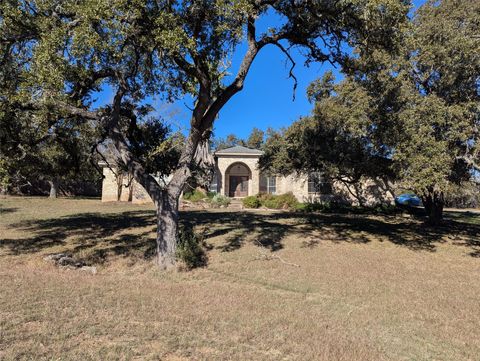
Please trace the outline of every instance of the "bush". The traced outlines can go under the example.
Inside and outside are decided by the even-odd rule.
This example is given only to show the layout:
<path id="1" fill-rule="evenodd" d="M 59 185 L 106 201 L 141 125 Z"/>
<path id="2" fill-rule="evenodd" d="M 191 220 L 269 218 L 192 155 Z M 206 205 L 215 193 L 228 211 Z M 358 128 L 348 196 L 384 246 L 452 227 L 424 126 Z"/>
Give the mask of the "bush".
<path id="1" fill-rule="evenodd" d="M 204 238 L 195 233 L 191 225 L 188 224 L 180 226 L 176 254 L 176 258 L 184 264 L 186 269 L 189 270 L 194 268 L 206 266 L 208 260 L 204 245 L 203 239 Z"/>
<path id="2" fill-rule="evenodd" d="M 195 190 L 188 192 L 184 193 L 183 198 L 184 199 L 195 203 L 203 200 L 207 198 L 209 198 L 208 195 L 199 190 L 195 189 Z"/>
<path id="3" fill-rule="evenodd" d="M 275 195 L 269 194 L 260 196 L 261 202 L 264 207 L 272 209 L 284 209 L 286 208 L 291 209 L 296 209 L 297 205 L 298 205 L 298 201 L 294 195 L 290 192 L 283 194 L 279 195 Z"/>
<path id="4" fill-rule="evenodd" d="M 398 212 L 399 210 L 397 206 L 392 204 L 378 204 L 380 205 L 376 205 L 373 209 L 373 212 L 377 214 L 394 214 Z"/>
<path id="5" fill-rule="evenodd" d="M 480 185 L 469 182 L 463 182 L 458 186 L 453 187 L 450 191 L 446 193 L 445 198 L 445 207 L 462 208 L 476 208 L 480 206 Z"/>
<path id="6" fill-rule="evenodd" d="M 218 207 L 223 206 L 227 207 L 230 203 L 230 199 L 220 194 L 215 194 L 211 200 L 210 202 L 213 207 Z"/>
<path id="7" fill-rule="evenodd" d="M 297 199 L 292 192 L 287 192 L 287 193 L 279 195 L 278 198 L 278 203 L 280 204 L 281 208 L 284 208 L 295 209 L 298 203 L 299 203 Z"/>
<path id="8" fill-rule="evenodd" d="M 273 196 L 268 197 L 264 197 L 266 198 L 262 201 L 262 206 L 263 206 L 270 209 L 278 209 L 282 208 L 282 207 L 279 201 L 278 197 L 271 195 Z"/>
<path id="9" fill-rule="evenodd" d="M 258 208 L 261 206 L 261 202 L 259 198 L 256 196 L 247 196 L 249 197 L 245 197 L 242 202 L 244 207 L 249 208 Z"/>
<path id="10" fill-rule="evenodd" d="M 207 198 L 211 200 L 217 193 L 215 192 L 208 191 L 206 194 Z"/>
<path id="11" fill-rule="evenodd" d="M 300 203 L 300 202 L 296 205 L 295 210 L 297 210 L 295 211 L 306 212 L 308 207 L 309 203 Z"/>
<path id="12" fill-rule="evenodd" d="M 250 208 L 257 208 L 261 206 L 271 209 L 286 209 L 284 208 L 292 209 L 296 209 L 299 203 L 295 196 L 290 192 L 284 194 L 278 195 L 269 194 L 265 193 L 260 193 L 255 196 L 251 196 L 244 198 L 243 203 L 245 207 Z"/>

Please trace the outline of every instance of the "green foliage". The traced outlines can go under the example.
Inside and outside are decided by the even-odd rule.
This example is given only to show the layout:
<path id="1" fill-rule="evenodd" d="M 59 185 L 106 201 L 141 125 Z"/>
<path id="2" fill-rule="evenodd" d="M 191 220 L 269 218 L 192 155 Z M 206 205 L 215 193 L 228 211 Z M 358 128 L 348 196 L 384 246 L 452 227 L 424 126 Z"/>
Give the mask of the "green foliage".
<path id="1" fill-rule="evenodd" d="M 130 150 L 145 166 L 146 171 L 151 174 L 169 175 L 175 167 L 178 162 L 181 151 L 181 147 L 185 141 L 184 135 L 178 132 L 172 134 L 170 128 L 166 125 L 164 120 L 158 117 L 148 116 L 149 110 L 146 110 L 146 117 L 140 117 L 138 124 L 129 124 L 130 129 L 125 130 L 129 134 L 130 144 Z"/>
<path id="2" fill-rule="evenodd" d="M 310 84 L 307 88 L 307 97 L 310 102 L 313 103 L 329 97 L 331 96 L 334 90 L 335 76 L 334 78 L 333 72 L 330 70 L 324 73 L 322 78 L 316 80 Z"/>
<path id="3" fill-rule="evenodd" d="M 309 212 L 328 212 L 332 210 L 332 208 L 337 208 L 330 202 L 306 202 L 304 203 L 299 203 L 296 208 L 296 210 L 300 211 Z"/>
<path id="4" fill-rule="evenodd" d="M 264 148 L 265 153 L 260 160 L 260 166 L 263 171 L 283 174 L 300 173 L 306 174 L 320 172 L 331 179 L 344 180 L 351 182 L 358 182 L 364 176 L 394 178 L 389 150 L 380 143 L 375 143 L 367 126 L 370 122 L 369 113 L 372 102 L 371 98 L 365 90 L 347 80 L 334 86 L 332 75 L 327 73 L 325 77 L 309 87 L 309 96 L 316 101 L 312 116 L 302 117 L 285 130 L 270 133 Z"/>
<path id="5" fill-rule="evenodd" d="M 298 206 L 298 201 L 291 191 L 287 193 L 278 195 L 264 193 L 260 193 L 254 196 L 248 196 L 243 199 L 243 205 L 247 208 L 258 208 L 261 206 L 271 209 L 296 209 Z"/>
<path id="6" fill-rule="evenodd" d="M 205 200 L 210 198 L 208 195 L 201 191 L 197 189 L 195 189 L 192 191 L 184 193 L 183 198 L 184 199 L 195 203 L 196 202 L 204 201 Z"/>
<path id="7" fill-rule="evenodd" d="M 262 149 L 264 143 L 265 133 L 261 130 L 255 127 L 254 127 L 245 143 L 247 148 L 256 149 Z"/>
<path id="8" fill-rule="evenodd" d="M 191 125 L 203 131 L 211 129 L 217 113 L 233 95 L 242 89 L 245 77 L 256 54 L 247 54 L 245 66 L 227 87 L 226 77 L 238 46 L 250 39 L 250 50 L 259 51 L 269 43 L 285 49 L 295 45 L 302 47 L 307 61 L 334 62 L 350 66 L 354 60 L 345 44 L 363 44 L 367 49 L 392 48 L 397 37 L 397 25 L 405 21 L 408 8 L 407 1 L 375 0 L 350 0 L 339 2 L 260 2 L 245 0 L 202 2 L 102 0 L 92 1 L 53 1 L 29 2 L 9 0 L 0 3 L 0 45 L 0 97 L 3 108 L 0 113 L 23 114 L 26 119 L 34 119 L 36 129 L 47 131 L 65 121 L 85 121 L 83 113 L 91 109 L 102 121 L 100 138 L 106 139 L 113 124 L 111 115 L 118 114 L 121 124 L 115 130 L 121 142 L 126 145 L 147 172 L 174 168 L 179 158 L 178 150 L 166 136 L 167 130 L 158 120 L 149 120 L 141 106 L 148 97 L 160 95 L 162 99 L 173 100 L 189 94 L 202 102 Z M 97 92 L 107 85 L 117 93 L 117 103 L 95 108 L 94 98 Z M 263 132 L 255 128 L 246 142 L 233 138 L 226 140 L 227 145 L 242 144 L 257 148 L 262 146 Z M 271 16 L 285 19 L 270 25 L 267 32 L 257 31 L 253 37 L 247 35 L 245 29 L 254 30 L 256 23 Z M 321 38 L 328 46 L 315 46 Z"/>
<path id="9" fill-rule="evenodd" d="M 262 204 L 264 207 L 272 209 L 295 209 L 298 203 L 298 201 L 291 191 L 287 193 L 278 195 L 266 194 L 262 194 L 259 196 Z"/>
<path id="10" fill-rule="evenodd" d="M 354 49 L 357 55 L 343 81 L 335 85 L 331 72 L 311 84 L 307 91 L 309 99 L 316 102 L 311 116 L 300 119 L 287 129 L 267 140 L 264 156 L 261 160 L 261 169 L 285 174 L 293 171 L 306 173 L 320 171 L 332 178 L 356 181 L 362 176 L 388 178 L 413 191 L 421 197 L 434 224 L 440 220 L 446 195 L 462 182 L 471 180 L 472 172 L 480 170 L 480 139 L 478 130 L 480 126 L 480 66 L 478 32 L 480 24 L 480 3 L 476 1 L 441 0 L 429 1 L 418 10 L 412 22 L 400 26 L 395 37 L 391 39 L 391 49 Z"/>
<path id="11" fill-rule="evenodd" d="M 244 207 L 247 208 L 258 208 L 261 206 L 261 202 L 259 198 L 256 196 L 248 196 L 244 198 L 243 198 L 242 202 Z"/>
<path id="12" fill-rule="evenodd" d="M 90 123 L 74 118 L 62 119 L 58 113 L 52 112 L 49 118 L 45 118 L 32 114 L 15 113 L 11 114 L 7 111 L 4 118 L 0 120 L 1 124 L 0 139 L 0 156 L 9 167 L 3 167 L 8 176 L 11 189 L 15 192 L 21 192 L 21 186 L 37 183 L 55 182 L 65 186 L 79 182 L 97 184 L 101 178 L 100 174 L 91 163 L 100 160 L 91 154 L 97 134 L 96 124 Z M 7 109 L 9 104 L 3 104 Z M 0 100 L 0 109 L 2 105 Z"/>
<path id="13" fill-rule="evenodd" d="M 390 66 L 397 69 L 398 75 L 395 80 L 400 93 L 394 98 L 397 117 L 397 126 L 401 130 L 392 145 L 395 149 L 393 159 L 401 177 L 403 186 L 412 190 L 421 197 L 429 215 L 431 223 L 438 223 L 441 219 L 445 197 L 463 182 L 471 180 L 472 171 L 480 169 L 479 160 L 480 90 L 479 76 L 480 72 L 480 60 L 477 55 L 480 51 L 480 42 L 477 37 L 480 24 L 480 2 L 471 0 L 459 2 L 454 0 L 443 0 L 439 2 L 429 1 L 419 9 L 415 16 L 412 29 L 405 41 L 405 51 L 408 61 L 399 62 L 400 66 Z"/>
<path id="14" fill-rule="evenodd" d="M 220 111 L 243 88 L 247 74 L 259 52 L 269 45 L 277 46 L 291 60 L 290 50 L 300 48 L 307 63 L 315 61 L 336 63 L 350 68 L 356 55 L 352 56 L 350 46 L 357 43 L 362 50 L 382 48 L 389 50 L 393 48 L 400 26 L 407 18 L 410 3 L 406 0 L 281 1 L 232 0 L 228 1 L 130 0 L 52 0 L 32 1 L 9 0 L 0 2 L 0 53 L 14 71 L 13 79 L 7 75 L 6 88 L 0 82 L 1 101 L 7 99 L 7 111 L 23 113 L 27 119 L 32 115 L 41 120 L 42 130 L 51 128 L 50 120 L 61 122 L 67 119 L 99 121 L 101 126 L 100 139 L 111 143 L 119 154 L 115 159 L 155 196 L 163 189 L 147 173 L 158 166 L 171 163 L 160 161 L 171 146 L 149 140 L 146 133 L 162 131 L 156 124 L 149 124 L 145 132 L 141 132 L 143 116 L 140 107 L 148 98 L 174 101 L 184 97 L 194 104 L 188 138 L 182 144 L 182 156 L 176 159 L 175 170 L 167 191 L 176 197 L 198 165 L 207 164 L 208 152 L 198 152 L 207 141 Z M 108 87 L 114 91 L 111 103 L 99 107 L 94 100 L 98 92 Z M 238 49 L 244 53 L 238 72 L 231 77 L 230 67 L 236 58 Z M 140 154 L 131 154 L 138 149 Z"/>
<path id="15" fill-rule="evenodd" d="M 281 204 L 282 208 L 284 207 L 288 207 L 290 209 L 294 209 L 298 203 L 298 201 L 291 191 L 286 193 L 278 196 L 279 199 L 278 203 Z"/>
<path id="16" fill-rule="evenodd" d="M 261 196 L 261 200 L 262 206 L 271 209 L 280 209 L 284 206 L 280 201 L 276 195 L 266 195 L 262 197 Z"/>
<path id="17" fill-rule="evenodd" d="M 212 148 L 217 151 L 236 146 L 244 146 L 253 149 L 261 149 L 264 143 L 265 133 L 261 130 L 255 127 L 254 127 L 251 132 L 249 136 L 246 140 L 240 138 L 233 134 L 229 134 L 224 138 L 213 138 L 212 143 Z"/>
<path id="18" fill-rule="evenodd" d="M 10 176 L 8 167 L 7 160 L 3 158 L 0 158 L 0 193 L 3 192 L 7 192 L 8 187 L 10 184 Z"/>
<path id="19" fill-rule="evenodd" d="M 240 145 L 241 146 L 245 146 L 245 142 L 244 140 L 239 138 L 235 135 L 234 134 L 230 134 L 223 138 L 213 138 L 212 143 L 212 148 L 216 151 L 217 151 L 221 150 Z"/>
<path id="20" fill-rule="evenodd" d="M 462 182 L 461 184 L 455 187 L 446 195 L 445 199 L 445 203 L 446 207 L 457 208 L 480 208 L 480 184 L 472 182 Z"/>
<path id="21" fill-rule="evenodd" d="M 204 241 L 202 237 L 194 232 L 193 228 L 189 223 L 184 225 L 180 225 L 176 253 L 176 258 L 184 264 L 187 270 L 200 267 L 204 267 L 207 265 L 208 259 L 205 249 Z"/>
<path id="22" fill-rule="evenodd" d="M 207 198 L 210 200 L 214 198 L 213 197 L 218 193 L 216 192 L 207 191 L 206 196 L 207 194 Z"/>
<path id="23" fill-rule="evenodd" d="M 261 171 L 268 173 L 287 175 L 293 173 L 295 169 L 289 148 L 293 144 L 288 142 L 285 136 L 286 130 L 284 129 L 277 131 L 269 128 L 267 132 L 267 137 L 264 146 L 264 153 L 260 158 L 259 163 Z"/>
<path id="24" fill-rule="evenodd" d="M 230 203 L 231 202 L 229 198 L 220 194 L 215 194 L 211 200 L 210 203 L 212 207 L 227 207 Z"/>

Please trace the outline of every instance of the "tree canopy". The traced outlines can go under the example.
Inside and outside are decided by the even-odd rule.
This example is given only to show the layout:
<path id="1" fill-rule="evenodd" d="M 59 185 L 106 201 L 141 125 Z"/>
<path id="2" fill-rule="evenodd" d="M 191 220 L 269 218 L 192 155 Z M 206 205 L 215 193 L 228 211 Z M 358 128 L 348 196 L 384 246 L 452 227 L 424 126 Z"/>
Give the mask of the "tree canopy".
<path id="1" fill-rule="evenodd" d="M 443 0 L 428 2 L 420 8 L 398 39 L 398 52 L 381 49 L 357 49 L 353 66 L 345 69 L 345 79 L 336 85 L 330 73 L 310 85 L 307 96 L 315 103 L 312 115 L 298 120 L 282 134 L 267 140 L 266 154 L 262 161 L 264 169 L 270 167 L 278 171 L 311 171 L 322 170 L 335 177 L 345 177 L 355 180 L 362 175 L 387 177 L 397 180 L 397 186 L 416 192 L 422 199 L 431 222 L 437 224 L 441 219 L 446 194 L 479 171 L 480 79 L 480 40 L 478 33 L 480 18 L 480 4 L 476 1 Z"/>
<path id="2" fill-rule="evenodd" d="M 336 63 L 349 68 L 354 63 L 350 48 L 373 49 L 378 47 L 389 50 L 395 47 L 399 30 L 405 21 L 409 6 L 408 1 L 384 0 L 311 1 L 231 0 L 188 1 L 154 0 L 75 0 L 55 1 L 5 0 L 0 5 L 0 34 L 4 60 L 18 71 L 14 84 L 1 96 L 9 111 L 21 111 L 51 122 L 50 112 L 56 113 L 54 119 L 78 118 L 98 121 L 104 129 L 103 135 L 110 140 L 117 151 L 118 160 L 148 192 L 157 207 L 158 221 L 157 249 L 160 263 L 166 267 L 174 263 L 178 213 L 178 198 L 194 167 L 211 165 L 207 146 L 215 119 L 222 108 L 234 95 L 243 89 L 245 79 L 256 56 L 266 46 L 277 46 L 294 66 L 290 51 L 292 47 L 302 48 L 307 64 L 315 61 Z M 189 132 L 167 187 L 163 187 L 148 173 L 145 163 L 130 148 L 132 140 L 122 123 L 128 122 L 132 128 L 138 127 L 140 114 L 149 96 L 157 95 L 168 101 L 187 95 L 192 95 L 195 100 L 191 115 Z M 106 85 L 114 89 L 112 103 L 97 107 L 94 100 L 96 92 Z M 227 76 L 233 54 L 243 42 L 247 48 L 240 65 L 231 76 Z M 256 31 L 259 20 L 267 21 L 268 31 Z"/>
<path id="3" fill-rule="evenodd" d="M 480 28 L 480 4 L 476 1 L 443 0 L 439 3 L 430 1 L 420 8 L 414 19 L 412 34 L 407 39 L 407 44 L 409 57 L 408 62 L 401 70 L 401 95 L 399 100 L 402 104 L 398 120 L 401 125 L 402 134 L 397 139 L 395 150 L 395 158 L 399 165 L 399 171 L 406 186 L 420 194 L 433 220 L 440 219 L 445 194 L 462 181 L 470 179 L 473 171 L 479 172 L 480 79 L 480 40 L 478 32 Z"/>
<path id="4" fill-rule="evenodd" d="M 283 131 L 271 133 L 266 142 L 264 155 L 261 159 L 261 166 L 264 170 L 281 174 L 298 173 L 315 173 L 320 172 L 331 179 L 352 183 L 359 182 L 362 177 L 366 176 L 375 177 L 380 176 L 392 179 L 393 175 L 391 171 L 386 147 L 375 148 L 369 135 L 361 131 L 360 127 L 370 122 L 368 114 L 371 99 L 365 90 L 360 87 L 355 87 L 347 80 L 338 84 L 334 84 L 334 78 L 331 72 L 327 72 L 322 78 L 312 83 L 307 90 L 307 94 L 310 100 L 314 102 L 314 108 L 311 115 L 301 118 Z"/>

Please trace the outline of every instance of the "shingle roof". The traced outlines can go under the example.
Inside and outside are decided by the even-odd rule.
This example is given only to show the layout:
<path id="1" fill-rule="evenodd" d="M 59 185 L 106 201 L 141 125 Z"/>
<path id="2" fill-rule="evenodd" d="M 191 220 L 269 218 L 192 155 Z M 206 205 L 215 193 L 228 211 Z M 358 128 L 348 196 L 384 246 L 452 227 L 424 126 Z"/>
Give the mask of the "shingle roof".
<path id="1" fill-rule="evenodd" d="M 248 148 L 243 146 L 236 146 L 229 148 L 218 151 L 215 152 L 215 155 L 222 155 L 239 154 L 258 155 L 262 155 L 263 153 L 262 151 L 255 149 Z"/>

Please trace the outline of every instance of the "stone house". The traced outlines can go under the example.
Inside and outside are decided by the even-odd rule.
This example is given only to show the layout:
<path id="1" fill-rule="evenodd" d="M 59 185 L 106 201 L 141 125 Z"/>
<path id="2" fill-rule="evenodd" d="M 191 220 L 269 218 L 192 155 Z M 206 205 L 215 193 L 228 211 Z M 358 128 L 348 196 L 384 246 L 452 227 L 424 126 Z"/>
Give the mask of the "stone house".
<path id="1" fill-rule="evenodd" d="M 215 175 L 209 190 L 232 198 L 242 198 L 260 193 L 281 194 L 292 192 L 300 202 L 323 201 L 333 200 L 346 203 L 371 205 L 381 203 L 393 203 L 393 194 L 386 183 L 379 180 L 367 179 L 358 184 L 352 185 L 336 182 L 331 182 L 317 175 L 305 175 L 273 176 L 262 174 L 258 167 L 258 162 L 262 151 L 241 146 L 234 146 L 214 153 L 215 163 Z M 134 203 L 144 203 L 151 202 L 150 197 L 138 183 L 124 175 L 116 174 L 102 162 L 104 178 L 102 188 L 102 201 L 130 201 Z"/>

